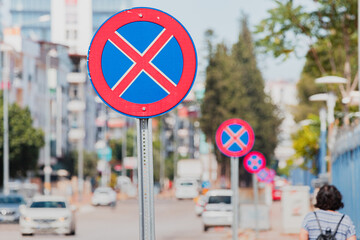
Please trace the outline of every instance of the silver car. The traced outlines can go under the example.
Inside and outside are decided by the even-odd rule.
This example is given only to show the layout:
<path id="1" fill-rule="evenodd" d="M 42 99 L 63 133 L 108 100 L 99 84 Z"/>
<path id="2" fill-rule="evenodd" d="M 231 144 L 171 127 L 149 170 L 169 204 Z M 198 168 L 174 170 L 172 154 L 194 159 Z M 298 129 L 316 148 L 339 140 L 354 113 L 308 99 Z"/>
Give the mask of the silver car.
<path id="1" fill-rule="evenodd" d="M 15 222 L 19 221 L 20 215 L 19 206 L 25 204 L 24 198 L 20 195 L 16 194 L 11 194 L 9 195 L 0 195 L 0 222 Z"/>
<path id="2" fill-rule="evenodd" d="M 202 215 L 203 228 L 206 232 L 210 227 L 223 226 L 232 226 L 232 217 L 233 217 L 231 201 L 232 195 L 232 191 L 225 189 L 217 189 L 215 190 L 211 190 L 207 192 L 206 197 L 206 201 Z"/>
<path id="3" fill-rule="evenodd" d="M 32 235 L 35 233 L 53 233 L 71 235 L 75 235 L 75 208 L 69 205 L 65 198 L 60 196 L 36 196 L 28 206 L 21 206 L 20 210 L 21 214 L 20 221 L 20 231 L 22 235 Z"/>
<path id="4" fill-rule="evenodd" d="M 98 187 L 100 188 L 96 188 L 91 199 L 92 205 L 99 206 L 99 205 L 104 206 L 116 206 L 117 196 L 116 192 L 111 188 L 109 187 Z"/>

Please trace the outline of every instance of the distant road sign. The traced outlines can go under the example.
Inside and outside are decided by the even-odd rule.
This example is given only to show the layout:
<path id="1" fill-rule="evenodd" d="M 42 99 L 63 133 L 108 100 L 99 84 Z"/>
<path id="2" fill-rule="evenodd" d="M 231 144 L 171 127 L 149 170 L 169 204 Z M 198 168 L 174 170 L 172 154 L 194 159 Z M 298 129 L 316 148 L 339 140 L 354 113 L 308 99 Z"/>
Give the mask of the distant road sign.
<path id="1" fill-rule="evenodd" d="M 139 118 L 147 118 L 157 116 L 165 113 L 173 108 L 183 100 L 189 92 L 195 79 L 197 64 L 196 50 L 190 35 L 180 22 L 165 12 L 150 8 L 135 8 L 119 12 L 105 21 L 95 34 L 90 45 L 88 55 L 88 70 L 91 81 L 98 95 L 106 104 L 122 114 Z"/>
<path id="2" fill-rule="evenodd" d="M 222 153 L 230 157 L 240 157 L 245 155 L 252 149 L 255 140 L 255 136 L 253 130 L 249 124 L 245 121 L 240 119 L 229 119 L 221 124 L 217 130 L 216 135 L 216 142 L 217 146 Z"/>
<path id="3" fill-rule="evenodd" d="M 243 161 L 243 164 L 246 170 L 250 173 L 256 173 L 266 166 L 266 160 L 263 154 L 254 150 L 246 155 Z"/>
<path id="4" fill-rule="evenodd" d="M 106 160 L 108 163 L 112 158 L 112 149 L 110 147 L 107 147 L 99 149 L 97 151 L 98 158 L 101 160 Z"/>
<path id="5" fill-rule="evenodd" d="M 258 180 L 262 182 L 270 183 L 274 181 L 275 173 L 276 172 L 272 169 L 269 169 L 265 167 L 266 168 L 262 168 L 260 171 L 259 170 L 256 174 Z"/>

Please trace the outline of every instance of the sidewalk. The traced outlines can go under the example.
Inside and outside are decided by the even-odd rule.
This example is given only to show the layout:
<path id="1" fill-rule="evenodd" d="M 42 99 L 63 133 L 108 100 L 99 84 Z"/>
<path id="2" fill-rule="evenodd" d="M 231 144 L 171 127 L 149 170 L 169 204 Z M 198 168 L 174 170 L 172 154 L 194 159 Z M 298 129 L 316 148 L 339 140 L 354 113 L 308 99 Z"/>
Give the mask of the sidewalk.
<path id="1" fill-rule="evenodd" d="M 270 225 L 271 229 L 268 231 L 260 231 L 256 240 L 297 240 L 298 238 L 298 234 L 284 234 L 282 231 L 282 220 L 281 203 L 279 202 L 273 202 L 272 206 L 270 210 Z M 255 240 L 255 232 L 252 230 L 247 230 L 243 231 L 239 230 L 238 240 Z M 232 239 L 231 235 L 227 237 L 229 240 Z"/>

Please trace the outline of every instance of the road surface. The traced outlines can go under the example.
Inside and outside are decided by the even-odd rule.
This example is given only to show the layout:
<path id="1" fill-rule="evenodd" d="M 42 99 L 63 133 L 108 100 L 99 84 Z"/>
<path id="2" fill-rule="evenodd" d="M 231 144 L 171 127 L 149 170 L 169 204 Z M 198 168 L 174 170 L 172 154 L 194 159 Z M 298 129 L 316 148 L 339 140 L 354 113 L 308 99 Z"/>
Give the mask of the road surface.
<path id="1" fill-rule="evenodd" d="M 94 207 L 87 205 L 80 207 L 77 213 L 77 231 L 76 236 L 46 235 L 36 235 L 29 237 L 22 237 L 19 232 L 19 228 L 17 224 L 0 224 L 0 239 L 8 240 L 29 239 L 37 240 L 44 239 L 49 240 L 56 239 L 79 240 L 139 240 L 139 220 L 138 201 L 134 199 L 128 200 L 119 201 L 115 209 L 108 207 Z M 211 229 L 205 233 L 200 218 L 195 215 L 194 208 L 194 202 L 190 200 L 185 200 L 181 201 L 173 199 L 160 199 L 155 201 L 155 224 L 156 240 L 224 240 L 229 238 L 231 232 L 231 228 L 223 228 Z"/>

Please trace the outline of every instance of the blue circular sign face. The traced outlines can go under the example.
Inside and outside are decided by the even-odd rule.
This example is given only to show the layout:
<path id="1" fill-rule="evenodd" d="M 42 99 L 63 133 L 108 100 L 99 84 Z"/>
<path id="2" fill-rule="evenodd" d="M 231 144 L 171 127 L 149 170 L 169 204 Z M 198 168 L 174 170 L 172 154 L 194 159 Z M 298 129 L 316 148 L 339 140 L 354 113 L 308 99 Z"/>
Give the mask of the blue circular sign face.
<path id="1" fill-rule="evenodd" d="M 183 100 L 190 90 L 195 79 L 197 64 L 196 51 L 190 36 L 184 27 L 173 17 L 159 10 L 148 8 L 135 8 L 120 12 L 109 18 L 98 30 L 94 36 L 89 49 L 88 60 L 88 68 L 91 81 L 97 93 L 104 102 L 114 109 L 126 115 L 142 118 L 158 116 L 170 110 Z"/>

